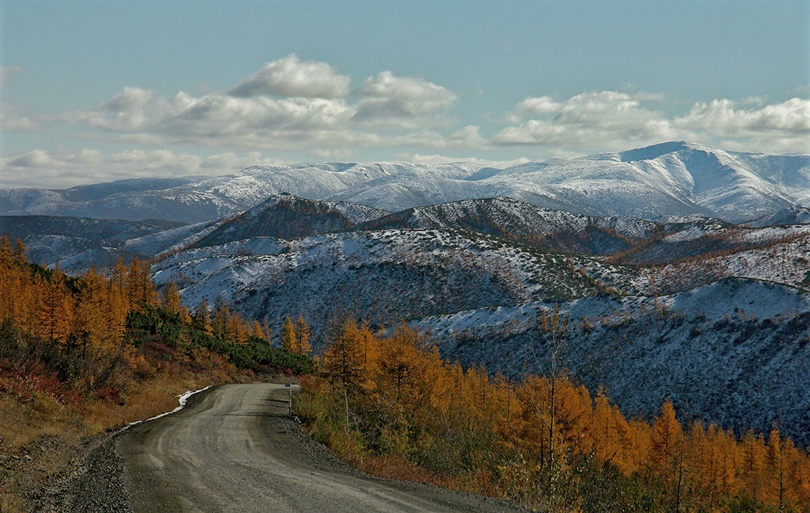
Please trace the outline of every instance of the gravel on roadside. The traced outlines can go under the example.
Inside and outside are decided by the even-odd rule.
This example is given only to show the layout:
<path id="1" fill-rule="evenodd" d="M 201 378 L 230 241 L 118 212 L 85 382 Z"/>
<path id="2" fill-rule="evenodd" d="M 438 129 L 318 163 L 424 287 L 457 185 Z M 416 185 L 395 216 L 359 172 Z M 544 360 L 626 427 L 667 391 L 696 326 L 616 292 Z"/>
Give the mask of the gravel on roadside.
<path id="1" fill-rule="evenodd" d="M 71 464 L 46 480 L 43 485 L 29 491 L 27 498 L 31 506 L 31 511 L 37 513 L 132 513 L 124 478 L 123 463 L 115 448 L 117 440 L 124 432 L 120 430 L 85 439 L 83 450 Z"/>

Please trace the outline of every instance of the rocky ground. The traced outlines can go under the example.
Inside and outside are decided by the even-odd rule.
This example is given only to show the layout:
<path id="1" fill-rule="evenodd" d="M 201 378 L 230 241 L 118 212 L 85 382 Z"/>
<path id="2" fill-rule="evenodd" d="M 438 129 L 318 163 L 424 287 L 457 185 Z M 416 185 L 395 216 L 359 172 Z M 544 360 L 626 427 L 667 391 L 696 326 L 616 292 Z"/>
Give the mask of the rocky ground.
<path id="1" fill-rule="evenodd" d="M 117 438 L 121 435 L 121 431 L 112 433 L 106 433 L 86 440 L 81 447 L 75 450 L 76 456 L 69 465 L 50 477 L 40 486 L 32 486 L 25 491 L 30 511 L 40 513 L 73 513 L 86 512 L 103 513 L 108 512 L 123 513 L 131 511 L 124 480 L 122 460 L 115 450 Z"/>

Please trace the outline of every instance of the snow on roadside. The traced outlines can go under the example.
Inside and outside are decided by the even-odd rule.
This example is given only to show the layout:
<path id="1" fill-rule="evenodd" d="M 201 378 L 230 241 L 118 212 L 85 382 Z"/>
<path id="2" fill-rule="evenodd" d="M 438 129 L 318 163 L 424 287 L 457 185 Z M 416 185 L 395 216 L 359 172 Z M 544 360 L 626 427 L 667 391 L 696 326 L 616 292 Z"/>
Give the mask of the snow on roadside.
<path id="1" fill-rule="evenodd" d="M 185 406 L 189 398 L 212 387 L 210 385 L 201 389 L 193 391 L 187 391 L 178 396 L 178 406 L 172 410 L 146 419 L 131 422 L 124 427 L 119 432 L 126 430 L 132 426 L 151 421 L 170 415 L 184 409 Z"/>

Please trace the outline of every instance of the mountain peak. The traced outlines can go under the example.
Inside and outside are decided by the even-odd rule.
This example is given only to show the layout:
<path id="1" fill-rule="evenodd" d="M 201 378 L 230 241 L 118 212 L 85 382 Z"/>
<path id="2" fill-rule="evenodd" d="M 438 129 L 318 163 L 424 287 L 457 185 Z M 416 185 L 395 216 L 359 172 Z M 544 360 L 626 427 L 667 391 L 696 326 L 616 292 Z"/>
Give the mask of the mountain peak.
<path id="1" fill-rule="evenodd" d="M 630 150 L 618 153 L 619 157 L 622 162 L 633 162 L 645 160 L 652 160 L 668 154 L 691 150 L 713 151 L 703 146 L 685 141 L 671 141 L 653 145 L 638 149 Z"/>

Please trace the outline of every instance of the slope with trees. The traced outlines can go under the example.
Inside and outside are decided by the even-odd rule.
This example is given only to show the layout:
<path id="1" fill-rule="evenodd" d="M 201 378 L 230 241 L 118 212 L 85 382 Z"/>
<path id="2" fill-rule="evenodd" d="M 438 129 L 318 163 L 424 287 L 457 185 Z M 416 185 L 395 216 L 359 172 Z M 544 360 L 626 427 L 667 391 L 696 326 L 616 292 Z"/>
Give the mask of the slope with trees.
<path id="1" fill-rule="evenodd" d="M 151 283 L 148 263 L 135 259 L 127 266 L 120 260 L 107 276 L 91 270 L 77 278 L 27 262 L 22 243 L 13 244 L 6 238 L 0 238 L 0 419 L 0 510 L 24 508 L 21 490 L 66 466 L 78 447 L 79 438 L 173 409 L 178 393 L 212 384 L 310 372 L 313 361 L 301 350 L 295 355 L 272 346 L 269 333 L 256 322 L 248 322 L 220 301 L 209 314 L 206 304 L 192 314 L 181 302 L 177 287 L 169 283 L 159 294 Z"/>
<path id="2" fill-rule="evenodd" d="M 383 476 L 429 482 L 509 499 L 539 511 L 675 511 L 688 512 L 711 511 L 807 511 L 810 506 L 810 456 L 775 429 L 764 435 L 749 431 L 742 437 L 702 421 L 681 422 L 671 402 L 664 402 L 653 422 L 626 418 L 600 389 L 594 397 L 589 390 L 568 378 L 560 367 L 552 374 L 528 376 L 519 383 L 491 376 L 481 367 L 466 368 L 444 362 L 426 338 L 401 325 L 384 337 L 373 333 L 368 326 L 348 318 L 335 329 L 324 350 L 320 374 L 304 381 L 305 392 L 295 404 L 315 435 L 360 469 Z M 538 336 L 557 344 L 565 321 L 555 312 L 538 329 Z M 554 359 L 552 350 L 537 359 Z"/>

